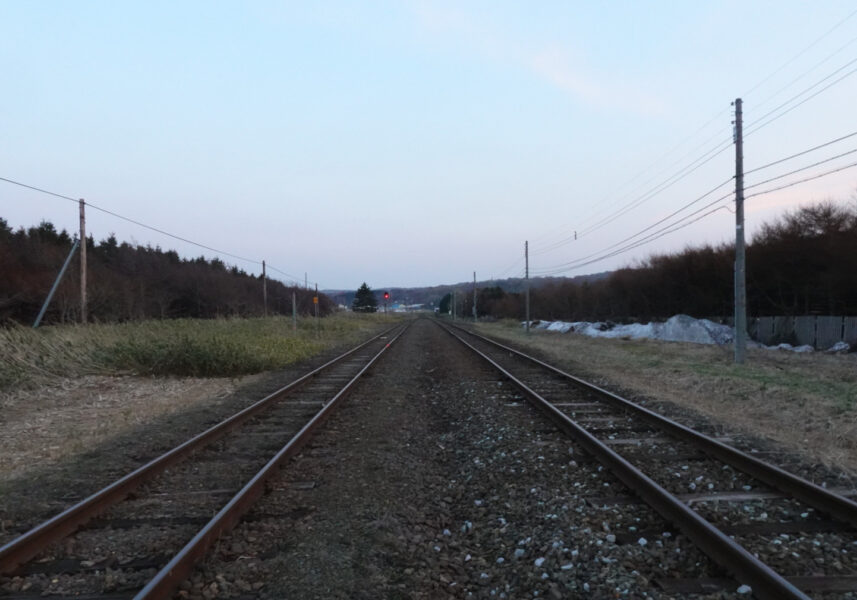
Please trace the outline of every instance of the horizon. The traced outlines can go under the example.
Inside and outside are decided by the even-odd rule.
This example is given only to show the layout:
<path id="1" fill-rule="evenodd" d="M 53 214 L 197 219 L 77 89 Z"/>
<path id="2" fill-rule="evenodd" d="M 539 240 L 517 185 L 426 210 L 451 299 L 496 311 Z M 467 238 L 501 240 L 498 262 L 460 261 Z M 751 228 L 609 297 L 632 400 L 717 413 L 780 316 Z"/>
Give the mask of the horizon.
<path id="1" fill-rule="evenodd" d="M 730 102 L 744 99 L 747 237 L 788 210 L 827 199 L 850 203 L 857 189 L 852 98 L 857 96 L 857 10 L 846 0 L 810 5 L 794 0 L 770 7 L 734 0 L 711 5 L 571 6 L 556 1 L 528 8 L 509 3 L 406 2 L 364 6 L 336 2 L 312 6 L 259 1 L 236 6 L 196 2 L 131 6 L 99 1 L 81 5 L 6 3 L 0 8 L 0 63 L 9 75 L 11 93 L 4 95 L 0 213 L 14 230 L 47 221 L 71 232 L 77 230 L 77 197 L 87 200 L 87 235 L 176 250 L 182 257 L 217 258 L 255 275 L 266 260 L 270 276 L 290 285 L 308 281 L 330 291 L 355 289 L 365 280 L 373 289 L 445 286 L 438 281 L 499 280 L 523 275 L 525 241 L 529 241 L 531 275 L 579 276 L 633 266 L 653 254 L 677 251 L 689 244 L 730 243 L 735 229 L 730 190 L 734 167 Z M 758 196 L 753 194 L 806 179 L 802 183 Z M 13 181 L 58 194 L 60 198 L 16 185 Z"/>

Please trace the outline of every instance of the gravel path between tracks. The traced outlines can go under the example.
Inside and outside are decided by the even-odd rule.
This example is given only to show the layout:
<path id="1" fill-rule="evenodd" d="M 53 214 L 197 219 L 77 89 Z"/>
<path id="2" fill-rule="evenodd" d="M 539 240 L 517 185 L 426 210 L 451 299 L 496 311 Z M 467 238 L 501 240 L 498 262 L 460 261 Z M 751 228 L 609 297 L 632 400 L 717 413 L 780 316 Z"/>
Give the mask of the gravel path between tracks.
<path id="1" fill-rule="evenodd" d="M 650 407 L 693 426 L 694 421 L 709 419 L 726 425 L 735 433 L 742 433 L 763 440 L 770 449 L 792 453 L 808 463 L 818 463 L 841 471 L 843 485 L 857 487 L 857 354 L 831 355 L 818 352 L 809 354 L 749 349 L 746 365 L 733 365 L 731 350 L 711 345 L 670 342 L 653 340 L 599 339 L 573 334 L 534 331 L 528 336 L 515 324 L 479 324 L 478 332 L 508 343 L 581 377 L 635 401 L 648 399 Z"/>
<path id="2" fill-rule="evenodd" d="M 270 486 L 270 492 L 183 585 L 179 597 L 196 599 L 221 597 L 310 598 L 671 598 L 656 587 L 657 578 L 724 576 L 684 536 L 666 533 L 671 529 L 651 509 L 639 504 L 595 506 L 587 499 L 620 495 L 624 487 L 522 400 L 514 390 L 428 320 L 417 321 L 304 450 Z M 730 592 L 681 598 L 747 598 Z"/>

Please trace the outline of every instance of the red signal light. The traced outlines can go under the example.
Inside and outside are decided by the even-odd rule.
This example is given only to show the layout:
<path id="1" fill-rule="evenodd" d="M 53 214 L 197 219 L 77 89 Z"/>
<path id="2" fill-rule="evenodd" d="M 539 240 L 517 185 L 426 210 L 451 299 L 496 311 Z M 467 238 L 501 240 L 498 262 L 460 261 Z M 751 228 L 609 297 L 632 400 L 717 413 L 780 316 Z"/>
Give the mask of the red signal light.
<path id="1" fill-rule="evenodd" d="M 389 299 L 390 295 L 389 292 L 384 292 L 384 298 L 385 300 Z"/>

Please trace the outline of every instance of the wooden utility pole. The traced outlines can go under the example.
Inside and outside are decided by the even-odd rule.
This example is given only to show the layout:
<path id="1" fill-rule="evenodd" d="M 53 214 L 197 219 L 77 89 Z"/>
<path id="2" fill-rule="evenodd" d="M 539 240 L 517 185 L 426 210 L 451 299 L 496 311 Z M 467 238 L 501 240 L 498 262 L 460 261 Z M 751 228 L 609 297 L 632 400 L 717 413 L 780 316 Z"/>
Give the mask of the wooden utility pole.
<path id="1" fill-rule="evenodd" d="M 297 332 L 297 321 L 296 298 L 296 293 L 294 290 L 292 293 L 292 307 L 293 327 L 293 331 Z"/>
<path id="2" fill-rule="evenodd" d="M 87 321 L 87 246 L 85 222 L 85 203 L 84 199 L 79 199 L 79 206 L 80 252 L 80 292 L 81 308 L 80 320 L 84 325 Z"/>
<path id="3" fill-rule="evenodd" d="M 473 313 L 474 323 L 478 322 L 477 321 L 477 296 L 476 277 L 476 273 L 474 270 L 473 275 Z"/>
<path id="4" fill-rule="evenodd" d="M 735 296 L 734 303 L 734 325 L 735 329 L 734 346 L 734 362 L 742 365 L 745 361 L 747 337 L 746 296 L 746 269 L 744 217 L 743 144 L 742 108 L 742 98 L 737 98 L 734 103 L 735 111 L 736 183 L 736 227 L 734 281 Z"/>
<path id="5" fill-rule="evenodd" d="M 525 295 L 525 329 L 526 333 L 530 333 L 530 295 L 529 276 L 528 253 L 528 241 L 525 241 L 525 284 L 526 288 Z"/>
<path id="6" fill-rule="evenodd" d="M 267 303 L 267 296 L 266 273 L 266 263 L 264 259 L 262 262 L 262 274 L 263 292 L 263 296 L 264 316 L 266 317 L 268 316 Z"/>
<path id="7" fill-rule="evenodd" d="M 315 294 L 313 299 L 315 310 L 316 332 L 318 337 L 320 332 L 319 313 L 319 307 L 318 286 L 316 282 L 315 287 Z"/>

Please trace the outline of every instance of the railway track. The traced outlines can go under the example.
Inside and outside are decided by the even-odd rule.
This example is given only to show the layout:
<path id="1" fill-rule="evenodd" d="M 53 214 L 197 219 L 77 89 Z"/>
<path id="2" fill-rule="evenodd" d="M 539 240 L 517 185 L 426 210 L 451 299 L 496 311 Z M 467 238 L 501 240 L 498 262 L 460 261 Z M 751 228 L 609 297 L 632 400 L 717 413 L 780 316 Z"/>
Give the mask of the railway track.
<path id="1" fill-rule="evenodd" d="M 509 347 L 464 328 L 440 326 L 508 378 L 532 402 L 631 490 L 635 496 L 594 498 L 594 504 L 630 503 L 642 499 L 736 579 L 737 584 L 729 580 L 665 579 L 658 582 L 660 587 L 679 596 L 735 588 L 765 600 L 808 599 L 810 593 L 823 598 L 857 598 L 857 502 L 730 447 L 728 440 L 691 429 Z M 660 532 L 638 532 L 641 543 Z"/>
<path id="2" fill-rule="evenodd" d="M 9 597 L 160 598 L 169 597 L 219 536 L 234 526 L 264 492 L 265 484 L 288 458 L 295 456 L 360 378 L 402 334 L 408 325 L 401 325 L 383 332 L 173 449 L 0 547 L 0 574 L 20 579 Z"/>

